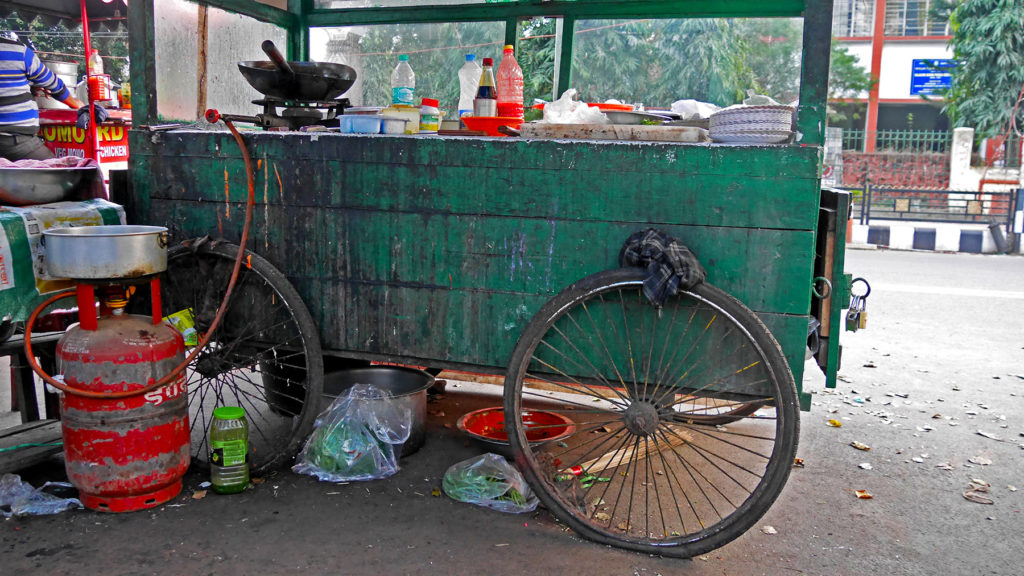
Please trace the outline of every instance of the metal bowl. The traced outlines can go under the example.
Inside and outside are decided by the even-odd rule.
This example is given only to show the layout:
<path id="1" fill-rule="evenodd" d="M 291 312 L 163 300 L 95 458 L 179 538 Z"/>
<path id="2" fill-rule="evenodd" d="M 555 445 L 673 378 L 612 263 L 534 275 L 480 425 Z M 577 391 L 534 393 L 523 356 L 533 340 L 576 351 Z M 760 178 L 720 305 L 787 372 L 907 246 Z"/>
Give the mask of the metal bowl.
<path id="1" fill-rule="evenodd" d="M 505 415 L 502 407 L 489 407 L 464 414 L 457 422 L 457 428 L 491 451 L 513 457 L 505 425 Z M 531 446 L 538 446 L 546 443 L 559 441 L 572 435 L 576 430 L 574 422 L 562 414 L 541 410 L 523 409 L 523 424 L 526 430 L 527 439 Z"/>
<path id="2" fill-rule="evenodd" d="M 83 280 L 124 279 L 145 277 L 165 271 L 167 266 L 167 228 L 154 226 L 134 226 L 113 225 L 109 226 L 87 226 L 71 228 L 55 228 L 42 232 L 48 274 L 55 278 L 66 278 Z"/>
<path id="3" fill-rule="evenodd" d="M 0 168 L 0 204 L 12 206 L 21 206 L 57 202 L 68 198 L 85 175 L 95 171 L 96 167 L 70 167 L 66 168 Z"/>

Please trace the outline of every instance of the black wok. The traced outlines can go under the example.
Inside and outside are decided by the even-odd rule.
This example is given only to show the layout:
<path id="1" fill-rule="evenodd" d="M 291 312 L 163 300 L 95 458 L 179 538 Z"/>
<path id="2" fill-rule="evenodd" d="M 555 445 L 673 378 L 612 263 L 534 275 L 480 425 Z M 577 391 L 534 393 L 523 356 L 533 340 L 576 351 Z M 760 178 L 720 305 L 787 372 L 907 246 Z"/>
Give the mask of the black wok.
<path id="1" fill-rule="evenodd" d="M 347 91 L 356 80 L 356 71 L 347 65 L 332 63 L 302 62 L 287 62 L 293 72 L 292 76 L 283 72 L 271 61 L 244 61 L 238 63 L 239 70 L 250 85 L 259 92 L 269 97 L 291 100 L 305 100 L 320 101 L 333 100 Z"/>

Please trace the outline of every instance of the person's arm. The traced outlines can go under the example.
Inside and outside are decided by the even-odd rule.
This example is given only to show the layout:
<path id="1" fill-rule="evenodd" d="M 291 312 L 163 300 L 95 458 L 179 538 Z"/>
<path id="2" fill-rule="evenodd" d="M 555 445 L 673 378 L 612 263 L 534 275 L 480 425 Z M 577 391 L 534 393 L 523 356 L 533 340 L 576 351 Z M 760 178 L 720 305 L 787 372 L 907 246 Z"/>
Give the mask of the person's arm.
<path id="1" fill-rule="evenodd" d="M 61 79 L 41 63 L 31 48 L 26 47 L 25 54 L 26 77 L 32 86 L 47 90 L 53 98 L 64 103 L 73 108 L 80 108 L 83 104 L 73 96 Z"/>

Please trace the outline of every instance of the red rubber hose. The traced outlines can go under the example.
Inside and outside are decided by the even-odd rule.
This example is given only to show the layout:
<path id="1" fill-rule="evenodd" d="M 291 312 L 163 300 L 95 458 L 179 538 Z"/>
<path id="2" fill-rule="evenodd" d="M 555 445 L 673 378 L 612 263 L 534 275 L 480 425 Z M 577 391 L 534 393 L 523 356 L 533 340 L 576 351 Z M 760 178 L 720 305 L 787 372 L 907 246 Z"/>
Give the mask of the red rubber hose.
<path id="1" fill-rule="evenodd" d="M 235 285 L 245 253 L 254 207 L 254 194 L 255 186 L 251 158 L 241 136 L 231 121 L 222 118 L 240 148 L 246 168 L 248 191 L 245 220 L 239 245 L 239 249 L 224 297 L 209 328 L 201 337 L 197 345 L 185 360 L 164 377 L 136 390 L 117 392 L 98 392 L 71 387 L 55 379 L 41 368 L 35 358 L 31 343 L 32 328 L 41 311 L 58 300 L 74 295 L 75 291 L 64 291 L 52 296 L 38 306 L 31 314 L 26 324 L 24 337 L 26 354 L 30 368 L 48 384 L 66 393 L 96 399 L 115 399 L 135 396 L 147 393 L 170 383 L 191 363 L 206 345 L 218 326 L 225 312 Z"/>

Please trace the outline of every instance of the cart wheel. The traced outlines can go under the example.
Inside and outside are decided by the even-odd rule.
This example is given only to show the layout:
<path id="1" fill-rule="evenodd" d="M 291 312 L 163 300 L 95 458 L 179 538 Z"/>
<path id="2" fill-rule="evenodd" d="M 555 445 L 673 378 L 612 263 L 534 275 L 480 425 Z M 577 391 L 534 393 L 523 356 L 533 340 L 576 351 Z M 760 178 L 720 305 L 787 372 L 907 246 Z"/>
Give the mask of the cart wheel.
<path id="1" fill-rule="evenodd" d="M 748 308 L 721 290 L 705 284 L 681 292 L 659 309 L 650 305 L 642 293 L 644 270 L 627 268 L 597 273 L 572 285 L 547 302 L 526 327 L 515 348 L 507 374 L 504 402 L 506 423 L 517 464 L 544 504 L 558 517 L 583 536 L 605 544 L 666 556 L 691 557 L 724 545 L 747 530 L 765 513 L 785 485 L 798 442 L 798 407 L 795 383 L 781 349 L 769 331 Z M 574 426 L 557 425 L 546 431 L 520 422 L 526 409 L 552 411 L 574 420 Z M 726 412 L 708 414 L 716 405 Z M 711 425 L 724 417 L 729 425 Z"/>
<path id="2" fill-rule="evenodd" d="M 231 300 L 220 325 L 207 346 L 187 369 L 193 462 L 208 467 L 207 436 L 214 408 L 225 404 L 244 407 L 249 425 L 250 465 L 255 474 L 291 459 L 311 431 L 323 385 L 323 362 L 317 329 L 301 298 L 285 277 L 261 256 L 249 253 L 241 268 Z M 196 249 L 180 245 L 169 251 L 167 271 L 162 280 L 163 314 L 169 315 L 185 310 L 190 311 L 200 335 L 211 324 L 225 292 L 238 249 L 237 245 L 206 243 Z"/>

